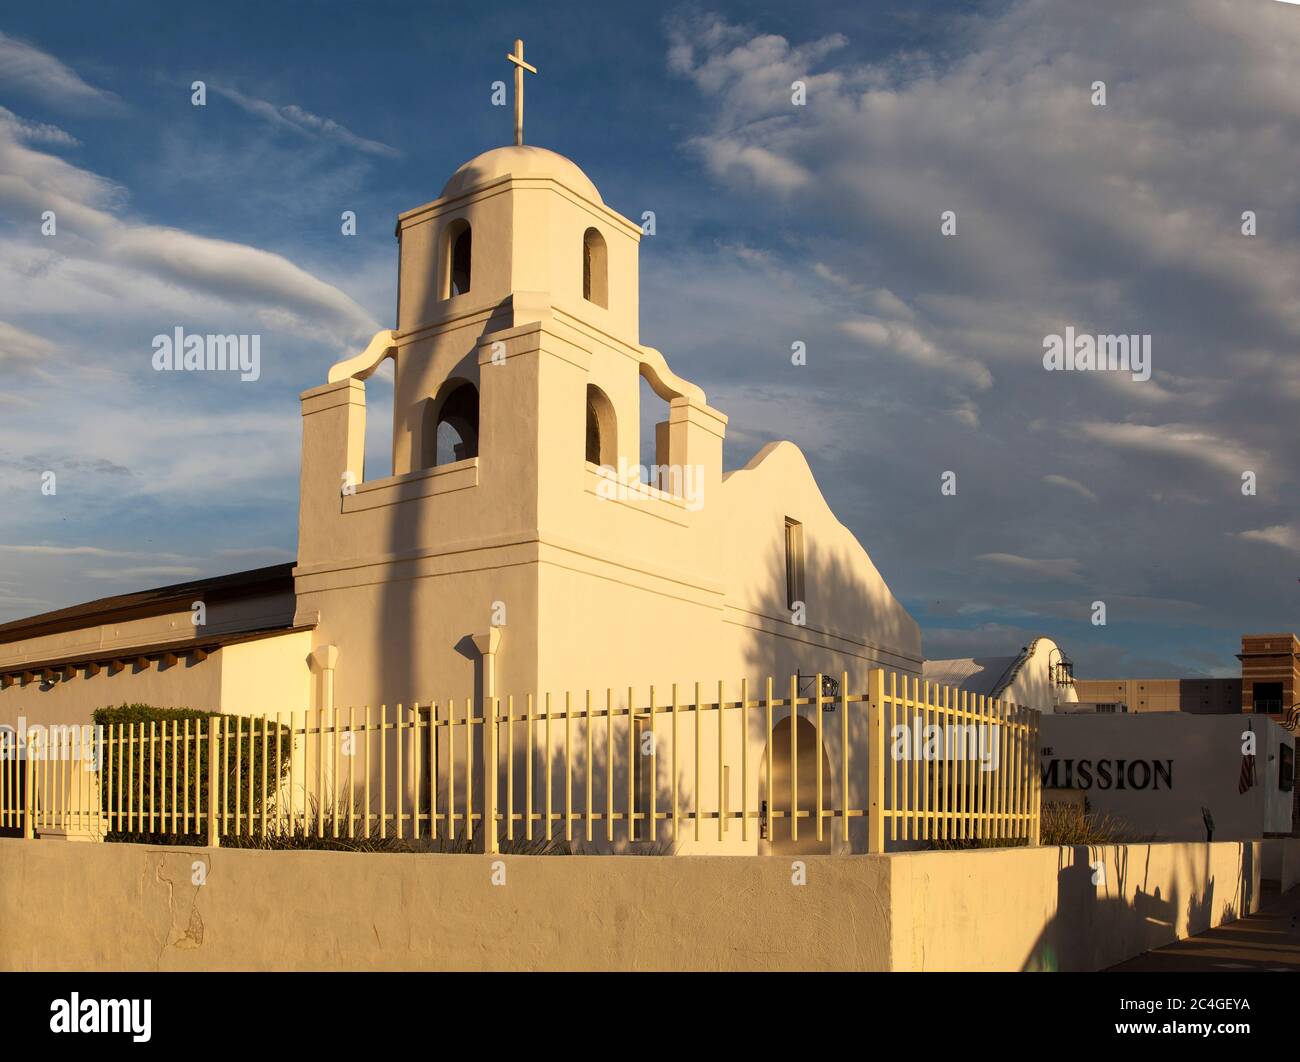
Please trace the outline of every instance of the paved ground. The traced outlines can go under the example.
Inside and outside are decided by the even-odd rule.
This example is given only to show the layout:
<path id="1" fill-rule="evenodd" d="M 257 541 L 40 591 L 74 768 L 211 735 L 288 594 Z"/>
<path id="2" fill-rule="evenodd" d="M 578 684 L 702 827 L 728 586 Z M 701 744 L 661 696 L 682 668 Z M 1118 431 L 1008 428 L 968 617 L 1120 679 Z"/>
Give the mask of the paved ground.
<path id="1" fill-rule="evenodd" d="M 1256 914 L 1163 947 L 1111 968 L 1114 972 L 1283 972 L 1300 971 L 1300 885 L 1281 895 L 1273 888 L 1265 888 L 1261 898 L 1261 908 Z"/>

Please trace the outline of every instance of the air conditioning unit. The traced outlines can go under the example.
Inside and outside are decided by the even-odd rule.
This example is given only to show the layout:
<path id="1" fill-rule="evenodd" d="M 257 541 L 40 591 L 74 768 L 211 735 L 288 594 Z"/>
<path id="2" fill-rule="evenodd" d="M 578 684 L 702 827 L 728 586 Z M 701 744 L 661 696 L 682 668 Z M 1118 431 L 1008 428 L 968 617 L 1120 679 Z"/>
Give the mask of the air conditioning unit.
<path id="1" fill-rule="evenodd" d="M 1071 702 L 1061 703 L 1056 706 L 1056 714 L 1127 714 L 1129 710 L 1127 703 L 1114 701 L 1104 702 Z"/>

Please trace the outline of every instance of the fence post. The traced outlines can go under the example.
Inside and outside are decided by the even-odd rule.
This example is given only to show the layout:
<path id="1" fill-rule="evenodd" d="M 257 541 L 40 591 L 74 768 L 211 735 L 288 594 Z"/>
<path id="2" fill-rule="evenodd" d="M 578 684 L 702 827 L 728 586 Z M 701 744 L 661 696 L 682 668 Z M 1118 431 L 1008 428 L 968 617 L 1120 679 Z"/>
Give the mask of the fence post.
<path id="1" fill-rule="evenodd" d="M 884 669 L 872 668 L 868 674 L 868 707 L 867 750 L 869 803 L 868 808 L 868 853 L 880 853 L 884 851 L 885 740 L 883 707 L 884 691 Z"/>
<path id="2" fill-rule="evenodd" d="M 496 821 L 498 772 L 497 731 L 497 713 L 495 672 L 496 656 L 500 648 L 501 628 L 493 626 L 483 633 L 473 635 L 472 639 L 482 658 L 482 686 L 480 700 L 483 721 L 482 742 L 483 777 L 483 804 L 482 819 L 484 835 L 483 851 L 486 855 L 500 852 Z M 472 726 L 470 716 L 466 716 L 467 736 Z M 471 829 L 471 820 L 467 817 L 467 836 Z M 514 753 L 510 749 L 508 757 Z"/>
<path id="3" fill-rule="evenodd" d="M 217 749 L 218 715 L 209 716 L 208 724 L 207 775 L 208 783 L 207 846 L 218 847 L 220 843 L 217 771 Z"/>

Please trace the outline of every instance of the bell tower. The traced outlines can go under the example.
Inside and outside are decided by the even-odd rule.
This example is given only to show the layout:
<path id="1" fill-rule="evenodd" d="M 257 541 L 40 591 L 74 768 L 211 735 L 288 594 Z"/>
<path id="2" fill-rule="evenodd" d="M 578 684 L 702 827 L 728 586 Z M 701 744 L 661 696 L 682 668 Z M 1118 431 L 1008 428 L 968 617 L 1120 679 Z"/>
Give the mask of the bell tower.
<path id="1" fill-rule="evenodd" d="M 717 565 L 706 549 L 675 542 L 713 519 L 707 500 L 720 494 L 724 416 L 707 406 L 702 390 L 672 373 L 662 355 L 639 342 L 639 226 L 607 206 L 597 188 L 576 164 L 551 150 L 519 143 L 481 153 L 455 170 L 437 198 L 398 216 L 399 265 L 396 328 L 378 334 L 363 353 L 332 366 L 327 386 L 305 393 L 298 577 L 299 613 L 319 613 L 319 639 L 333 645 L 405 624 L 375 657 L 407 659 L 383 684 L 377 673 L 355 687 L 358 700 L 371 688 L 464 689 L 464 657 L 457 648 L 503 606 L 509 618 L 498 655 L 497 687 L 532 691 L 570 665 L 587 624 L 601 618 L 571 615 L 598 583 L 568 584 L 557 568 L 553 594 L 546 591 L 548 565 L 575 548 L 609 578 L 620 578 L 620 562 L 596 561 L 604 544 L 621 540 L 650 554 L 690 556 L 691 580 Z M 371 483 L 362 474 L 366 381 L 386 358 L 394 367 L 393 476 Z M 634 504 L 606 497 L 611 481 L 639 488 L 638 465 L 680 466 L 700 505 L 687 504 L 680 481 L 666 476 Z M 641 380 L 668 404 L 654 454 L 640 454 Z M 561 631 L 566 647 L 545 647 L 546 630 Z M 337 673 L 341 697 L 349 692 L 346 659 Z M 515 43 L 517 83 L 529 68 Z"/>

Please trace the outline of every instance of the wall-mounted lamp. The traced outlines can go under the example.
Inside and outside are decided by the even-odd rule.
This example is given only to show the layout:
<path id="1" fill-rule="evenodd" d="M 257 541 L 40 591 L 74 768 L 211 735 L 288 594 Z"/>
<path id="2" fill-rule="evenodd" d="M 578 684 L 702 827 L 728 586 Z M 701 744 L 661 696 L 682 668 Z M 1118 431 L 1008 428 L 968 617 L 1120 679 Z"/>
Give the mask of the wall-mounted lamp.
<path id="1" fill-rule="evenodd" d="M 830 699 L 840 696 L 840 684 L 838 680 L 824 673 L 821 677 L 821 691 L 823 699 Z M 815 693 L 817 677 L 816 675 L 805 675 L 797 671 L 798 689 L 801 696 L 806 692 L 810 697 Z M 823 704 L 823 711 L 834 711 L 834 700 Z"/>
<path id="2" fill-rule="evenodd" d="M 1049 654 L 1049 676 L 1054 685 L 1061 687 L 1068 687 L 1074 685 L 1073 664 L 1058 647 L 1054 647 Z M 1052 663 L 1052 652 L 1057 654 L 1061 657 L 1056 663 Z"/>

